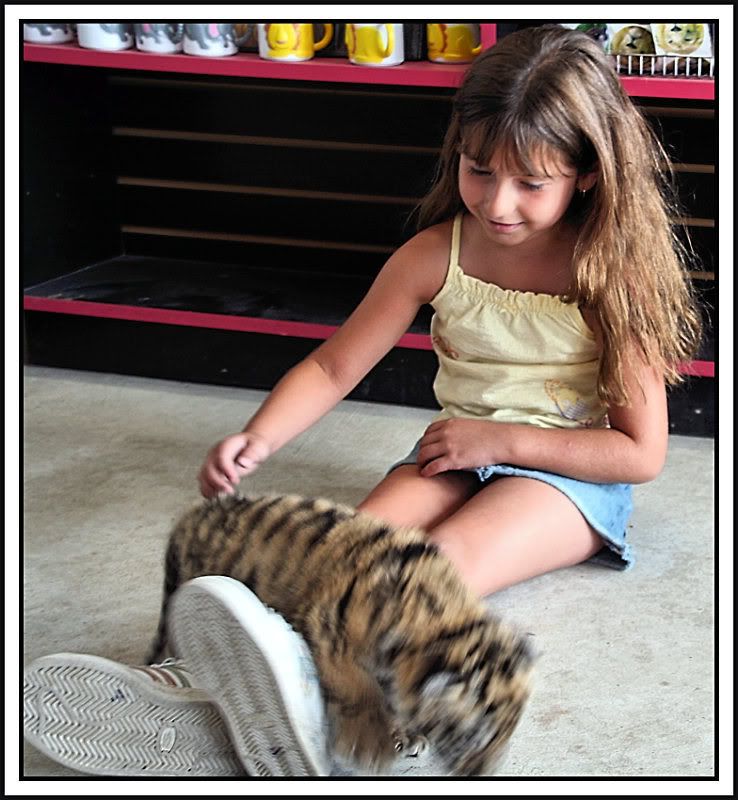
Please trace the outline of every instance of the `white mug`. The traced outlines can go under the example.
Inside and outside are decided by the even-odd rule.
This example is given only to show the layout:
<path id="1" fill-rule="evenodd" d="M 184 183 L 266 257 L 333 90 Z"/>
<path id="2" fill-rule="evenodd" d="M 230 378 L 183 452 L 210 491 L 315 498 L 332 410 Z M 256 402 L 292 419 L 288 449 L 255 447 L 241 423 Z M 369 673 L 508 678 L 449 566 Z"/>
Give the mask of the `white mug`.
<path id="1" fill-rule="evenodd" d="M 330 43 L 333 33 L 333 24 L 326 24 L 323 36 L 317 43 L 314 38 L 314 28 L 313 24 L 297 23 L 267 23 L 258 25 L 258 36 L 259 56 L 264 59 L 279 61 L 304 61 L 314 58 L 315 52 L 324 48 Z"/>
<path id="2" fill-rule="evenodd" d="M 91 49 L 113 51 L 128 49 L 134 45 L 133 24 L 117 24 L 97 23 L 93 24 L 77 23 L 77 37 L 80 46 Z"/>
<path id="3" fill-rule="evenodd" d="M 174 53 L 183 51 L 184 24 L 172 24 L 143 23 L 134 25 L 136 46 L 141 51 L 160 53 Z"/>
<path id="4" fill-rule="evenodd" d="M 249 39 L 248 26 L 242 36 L 238 36 L 235 24 L 205 23 L 184 25 L 184 52 L 191 55 L 211 57 L 231 56 L 237 53 L 239 45 Z"/>
<path id="5" fill-rule="evenodd" d="M 377 24 L 347 23 L 345 36 L 349 57 L 352 63 L 369 66 L 392 66 L 404 62 L 404 50 L 403 25 L 391 23 Z"/>
<path id="6" fill-rule="evenodd" d="M 75 36 L 74 27 L 72 23 L 46 23 L 32 23 L 28 24 L 24 23 L 24 40 L 29 42 L 43 44 L 52 44 L 73 41 Z"/>

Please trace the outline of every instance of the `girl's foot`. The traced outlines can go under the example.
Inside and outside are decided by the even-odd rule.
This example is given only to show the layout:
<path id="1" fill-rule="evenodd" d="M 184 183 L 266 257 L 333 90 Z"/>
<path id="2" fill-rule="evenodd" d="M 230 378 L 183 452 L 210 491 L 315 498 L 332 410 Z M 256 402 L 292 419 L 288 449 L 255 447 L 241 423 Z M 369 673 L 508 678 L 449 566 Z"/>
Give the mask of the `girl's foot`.
<path id="1" fill-rule="evenodd" d="M 24 670 L 24 734 L 29 743 L 56 762 L 84 773 L 120 776 L 147 776 L 212 777 L 244 775 L 244 770 L 230 741 L 226 727 L 217 709 L 202 690 L 194 687 L 187 671 L 175 660 L 145 667 L 131 667 L 91 655 L 62 653 L 36 659 Z"/>
<path id="2" fill-rule="evenodd" d="M 313 661 L 303 639 L 275 612 L 267 607 L 244 585 L 228 577 L 204 576 L 182 585 L 172 598 L 169 614 L 169 631 L 175 650 L 184 660 L 192 674 L 221 711 L 242 764 L 251 776 L 313 776 L 330 774 L 331 764 L 327 751 L 327 735 L 322 697 Z"/>

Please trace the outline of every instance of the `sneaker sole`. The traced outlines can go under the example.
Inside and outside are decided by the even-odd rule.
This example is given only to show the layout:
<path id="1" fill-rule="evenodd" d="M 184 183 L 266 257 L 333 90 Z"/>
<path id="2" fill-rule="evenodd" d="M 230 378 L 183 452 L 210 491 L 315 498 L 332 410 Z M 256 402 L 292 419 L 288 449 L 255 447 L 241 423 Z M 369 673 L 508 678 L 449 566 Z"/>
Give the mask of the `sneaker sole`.
<path id="1" fill-rule="evenodd" d="M 24 670 L 24 735 L 29 743 L 53 760 L 84 773 L 114 776 L 214 777 L 244 775 L 244 771 L 229 739 L 227 729 L 215 706 L 206 700 L 183 696 L 198 691 L 189 689 L 167 689 L 115 662 L 95 656 L 76 654 L 58 654 L 39 658 Z"/>
<path id="2" fill-rule="evenodd" d="M 244 586 L 235 580 L 219 576 L 207 576 L 184 584 L 173 597 L 169 617 L 169 631 L 177 652 L 199 684 L 208 694 L 221 711 L 230 732 L 231 740 L 249 775 L 262 777 L 281 776 L 295 777 L 328 775 L 330 770 L 323 755 L 305 740 L 291 718 L 280 684 L 280 668 L 269 641 L 274 632 L 272 613 Z"/>

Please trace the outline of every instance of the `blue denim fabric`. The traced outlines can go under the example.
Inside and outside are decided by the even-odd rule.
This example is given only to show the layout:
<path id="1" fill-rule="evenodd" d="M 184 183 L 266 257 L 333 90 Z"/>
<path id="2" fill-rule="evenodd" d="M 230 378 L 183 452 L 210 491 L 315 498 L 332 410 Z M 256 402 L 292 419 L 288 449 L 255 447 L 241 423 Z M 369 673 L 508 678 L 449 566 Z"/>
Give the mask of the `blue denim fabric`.
<path id="1" fill-rule="evenodd" d="M 633 510 L 632 485 L 623 483 L 605 484 L 586 482 L 548 472 L 501 464 L 468 469 L 464 471 L 475 472 L 482 484 L 502 476 L 514 476 L 531 478 L 543 481 L 559 489 L 576 505 L 587 521 L 602 538 L 606 545 L 588 561 L 620 570 L 628 570 L 636 561 L 631 545 L 626 542 L 627 522 Z M 392 465 L 388 473 L 403 464 L 416 464 L 419 450 L 419 442 L 405 458 Z"/>

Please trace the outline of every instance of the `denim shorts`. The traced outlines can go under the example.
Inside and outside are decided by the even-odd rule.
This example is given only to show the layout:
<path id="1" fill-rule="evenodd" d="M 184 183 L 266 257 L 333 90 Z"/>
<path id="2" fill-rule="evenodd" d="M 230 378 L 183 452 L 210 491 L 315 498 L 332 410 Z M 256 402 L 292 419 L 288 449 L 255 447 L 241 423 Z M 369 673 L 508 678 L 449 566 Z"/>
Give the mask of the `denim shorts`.
<path id="1" fill-rule="evenodd" d="M 582 481 L 552 473 L 503 464 L 464 469 L 477 474 L 481 485 L 504 476 L 525 477 L 540 480 L 553 486 L 563 492 L 577 507 L 592 528 L 603 538 L 604 547 L 587 561 L 620 570 L 627 570 L 633 566 L 635 559 L 631 545 L 626 542 L 627 522 L 633 510 L 631 485 L 620 483 L 603 484 Z M 399 466 L 416 463 L 420 445 L 419 441 L 405 458 L 392 465 L 387 474 Z"/>

